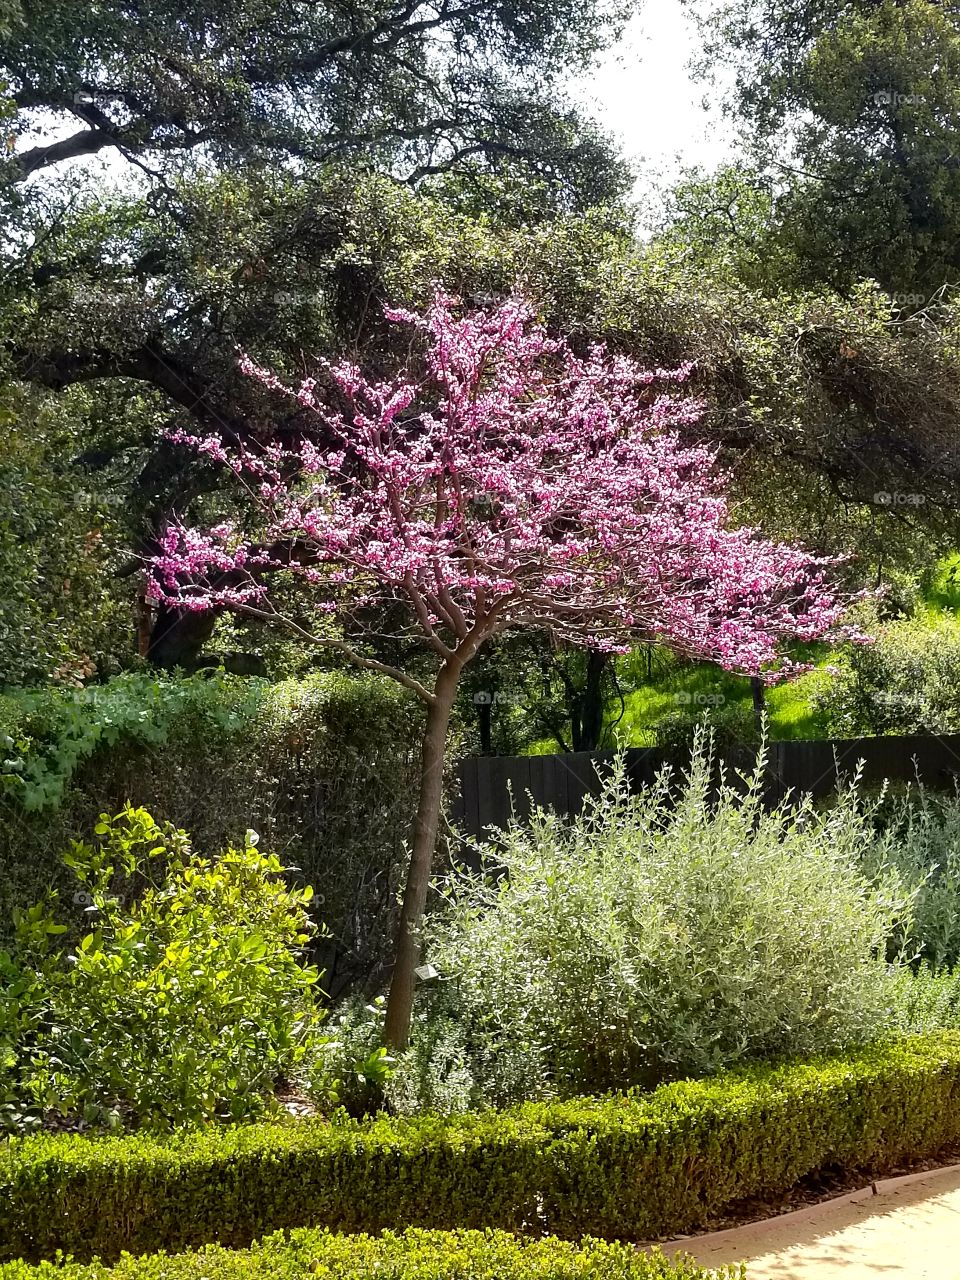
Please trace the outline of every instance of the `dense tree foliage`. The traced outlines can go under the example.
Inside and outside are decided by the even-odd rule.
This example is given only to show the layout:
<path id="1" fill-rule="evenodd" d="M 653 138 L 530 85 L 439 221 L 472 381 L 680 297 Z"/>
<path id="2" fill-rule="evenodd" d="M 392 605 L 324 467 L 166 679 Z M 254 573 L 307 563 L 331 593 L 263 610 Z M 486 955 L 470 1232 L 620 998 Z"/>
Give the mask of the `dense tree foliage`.
<path id="1" fill-rule="evenodd" d="M 63 138 L 21 148 L 10 163 L 13 180 L 67 158 L 113 149 L 155 175 L 154 164 L 193 153 L 220 166 L 272 161 L 357 159 L 409 181 L 465 163 L 474 166 L 522 163 L 559 184 L 576 200 L 576 174 L 597 192 L 619 176 L 619 167 L 597 134 L 551 92 L 560 76 L 583 67 L 616 32 L 625 15 L 621 3 L 574 4 L 567 0 L 350 0 L 349 4 L 236 0 L 84 6 L 56 0 L 27 0 L 0 34 L 0 70 L 13 84 L 18 133 L 28 138 L 35 118 L 45 112 L 72 129 Z"/>
<path id="2" fill-rule="evenodd" d="M 94 474 L 78 460 L 83 450 L 83 437 L 95 416 L 85 389 L 77 389 L 63 401 L 22 386 L 0 387 L 0 666 L 4 683 L 28 684 L 53 679 L 69 685 L 109 673 L 131 659 L 135 601 L 133 582 L 118 576 L 129 537 L 120 501 L 121 477 Z"/>
<path id="3" fill-rule="evenodd" d="M 938 296 L 960 277 L 960 24 L 955 8 L 925 0 L 725 0 L 718 6 L 692 1 L 705 23 L 707 61 L 731 64 L 737 72 L 732 107 L 775 193 L 770 238 L 774 245 L 773 276 L 784 268 L 776 259 L 785 253 L 793 280 L 820 280 L 845 290 L 862 277 L 875 278 L 912 310 Z"/>

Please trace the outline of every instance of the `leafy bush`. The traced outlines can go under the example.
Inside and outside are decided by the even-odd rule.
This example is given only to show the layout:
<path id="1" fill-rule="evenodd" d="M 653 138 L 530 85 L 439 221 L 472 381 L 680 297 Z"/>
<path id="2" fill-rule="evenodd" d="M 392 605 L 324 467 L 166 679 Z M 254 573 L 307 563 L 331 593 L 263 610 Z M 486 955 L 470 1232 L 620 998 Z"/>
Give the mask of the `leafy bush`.
<path id="1" fill-rule="evenodd" d="M 0 724 L 7 730 L 8 754 L 0 780 L 6 798 L 17 803 L 25 813 L 54 810 L 62 803 L 68 786 L 82 764 L 93 756 L 99 747 L 164 747 L 180 723 L 197 716 L 209 721 L 210 727 L 228 736 L 253 715 L 263 696 L 262 682 L 247 682 L 218 676 L 175 680 L 126 673 L 102 685 L 67 690 L 53 687 L 7 690 L 0 698 Z"/>
<path id="2" fill-rule="evenodd" d="M 893 734 L 954 734 L 960 732 L 960 624 L 949 618 L 932 623 L 922 618 L 891 623 L 876 629 L 873 645 L 852 646 L 840 662 L 838 676 L 817 695 L 818 709 L 825 715 L 830 735 L 838 737 Z"/>
<path id="3" fill-rule="evenodd" d="M 253 831 L 244 846 L 210 861 L 193 854 L 183 832 L 158 826 L 146 811 L 128 807 L 114 819 L 102 814 L 93 844 L 76 842 L 66 858 L 79 886 L 70 915 L 58 910 L 57 894 L 18 916 L 16 954 L 0 953 L 8 984 L 0 997 L 0 1028 L 5 1065 L 17 1078 L 8 1084 L 8 1116 L 53 1110 L 91 1122 L 166 1127 L 218 1118 L 240 1119 L 261 1114 L 277 1080 L 297 1067 L 318 1017 L 310 992 L 320 975 L 297 958 L 314 930 L 305 911 L 311 893 L 287 888 L 278 859 L 258 853 Z"/>
<path id="4" fill-rule="evenodd" d="M 406 860 L 405 844 L 415 804 L 421 707 L 415 698 L 391 680 L 324 672 L 302 681 L 269 682 L 223 675 L 183 679 L 128 675 L 82 691 L 16 691 L 0 696 L 0 727 L 15 743 L 5 756 L 19 767 L 7 772 L 5 821 L 0 828 L 0 946 L 11 936 L 8 925 L 13 907 L 29 907 L 50 885 L 72 893 L 60 852 L 91 829 L 101 811 L 117 812 L 131 796 L 154 815 L 190 832 L 196 849 L 208 858 L 229 845 L 242 845 L 245 830 L 252 826 L 292 872 L 290 882 L 314 885 L 328 931 L 315 954 L 331 994 L 383 971 L 394 935 L 397 890 Z"/>
<path id="5" fill-rule="evenodd" d="M 912 895 L 911 910 L 891 940 L 890 952 L 903 950 L 913 959 L 919 959 L 935 971 L 956 966 L 960 960 L 960 795 L 934 795 L 922 787 L 910 787 L 905 791 L 885 797 L 878 815 L 885 837 L 865 848 L 864 865 L 873 876 L 893 867 Z"/>
<path id="6" fill-rule="evenodd" d="M 319 1274 L 329 1280 L 366 1280 L 375 1275 L 395 1280 L 733 1280 L 744 1275 L 740 1266 L 706 1271 L 691 1260 L 667 1261 L 658 1250 L 648 1253 L 626 1245 L 589 1240 L 576 1244 L 555 1240 L 528 1240 L 500 1232 L 426 1232 L 414 1229 L 372 1237 L 335 1235 L 323 1230 L 311 1229 L 275 1234 L 241 1252 L 214 1245 L 195 1253 L 122 1258 L 112 1269 L 100 1264 L 42 1264 L 36 1267 L 20 1262 L 0 1264 L 0 1280 L 262 1280 L 310 1280 Z"/>
<path id="7" fill-rule="evenodd" d="M 394 1060 L 382 1046 L 385 1000 L 380 996 L 370 1005 L 360 996 L 350 996 L 340 1005 L 331 1019 L 325 1037 L 316 1045 L 305 1066 L 307 1088 L 315 1101 L 322 1109 L 343 1108 L 348 1114 L 359 1116 L 378 1110 L 383 1102 L 384 1088 L 392 1073 Z"/>
<path id="8" fill-rule="evenodd" d="M 895 977 L 892 1021 L 908 1034 L 922 1034 L 948 1029 L 960 1030 L 960 970 L 933 973 L 925 964 L 914 971 L 907 967 L 898 968 Z"/>
<path id="9" fill-rule="evenodd" d="M 674 1083 L 644 1095 L 525 1104 L 512 1112 L 333 1123 L 318 1120 L 219 1127 L 161 1138 L 139 1135 L 91 1139 L 81 1135 L 34 1135 L 0 1144 L 0 1258 L 52 1258 L 59 1248 L 80 1258 L 191 1248 L 211 1241 L 241 1247 L 271 1231 L 318 1223 L 336 1229 L 373 1231 L 405 1225 L 439 1228 L 498 1228 L 570 1238 L 647 1239 L 692 1230 L 744 1197 L 779 1195 L 806 1175 L 830 1166 L 880 1173 L 906 1159 L 931 1156 L 960 1138 L 960 1033 L 945 1032 L 825 1060 L 731 1073 L 707 1080 Z"/>
<path id="10" fill-rule="evenodd" d="M 441 1018 L 453 1007 L 465 1029 L 478 1101 L 499 1105 L 525 1097 L 620 1088 L 687 1074 L 705 1075 L 732 1063 L 833 1050 L 883 1034 L 889 1001 L 884 943 L 908 904 L 892 872 L 871 883 L 860 868 L 860 849 L 874 834 L 851 789 L 827 812 L 817 812 L 809 799 L 767 812 L 761 797 L 763 760 L 750 778 L 718 781 L 709 749 L 701 736 L 681 785 L 664 769 L 650 789 L 631 794 L 621 760 L 598 798 L 571 824 L 543 811 L 510 826 L 487 854 L 487 875 L 457 874 L 445 884 L 446 910 L 435 913 L 426 927 L 426 954 L 442 976 Z M 434 996 L 425 988 L 419 999 L 428 1017 Z"/>
<path id="11" fill-rule="evenodd" d="M 654 744 L 666 753 L 671 762 L 682 766 L 688 762 L 698 737 L 707 729 L 711 733 L 716 756 L 725 760 L 746 763 L 760 745 L 760 732 L 753 709 L 734 704 L 706 711 L 676 710 L 660 718 L 654 726 Z"/>
<path id="12" fill-rule="evenodd" d="M 118 483 L 130 460 L 91 470 L 80 461 L 89 446 L 90 425 L 117 403 L 105 388 L 73 387 L 64 394 L 51 393 L 0 376 L 0 621 L 0 671 L 4 684 L 52 680 L 65 684 L 79 683 L 86 677 L 135 661 L 131 620 L 135 578 L 117 573 L 128 554 L 131 508 L 118 497 Z M 0 118 L 3 114 L 3 92 L 0 88 Z"/>
<path id="13" fill-rule="evenodd" d="M 428 1012 L 419 1011 L 414 1020 L 414 1034 L 410 1047 L 394 1057 L 382 1047 L 385 1001 L 381 996 L 368 1005 L 361 996 L 352 996 L 340 1004 L 332 1016 L 325 1037 L 312 1054 L 306 1073 L 309 1091 L 318 1107 L 326 1111 L 339 1107 L 357 1118 L 387 1109 L 395 1114 L 437 1113 L 450 1116 L 469 1110 L 474 1096 L 473 1079 L 468 1067 L 463 1027 L 455 1015 L 440 1017 L 435 1003 Z"/>
<path id="14" fill-rule="evenodd" d="M 399 1057 L 383 1090 L 384 1103 L 394 1112 L 400 1114 L 415 1114 L 422 1112 L 450 1115 L 466 1113 L 476 1102 L 476 1091 L 466 1030 L 458 1009 L 449 1002 L 433 997 L 425 1010 L 421 1008 L 413 1019 L 411 1044 Z M 507 1053 L 503 1052 L 499 1066 L 501 1077 L 508 1072 Z M 528 1077 L 524 1066 L 523 1079 Z"/>

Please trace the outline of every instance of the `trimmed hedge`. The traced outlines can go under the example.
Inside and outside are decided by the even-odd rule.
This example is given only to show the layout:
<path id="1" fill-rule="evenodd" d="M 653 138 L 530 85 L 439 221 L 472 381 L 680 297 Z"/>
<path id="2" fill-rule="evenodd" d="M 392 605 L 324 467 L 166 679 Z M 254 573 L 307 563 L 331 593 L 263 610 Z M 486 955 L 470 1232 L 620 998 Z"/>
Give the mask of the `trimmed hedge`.
<path id="1" fill-rule="evenodd" d="M 411 1225 L 433 1228 L 496 1228 L 565 1237 L 656 1238 L 694 1229 L 737 1199 L 781 1193 L 806 1174 L 833 1165 L 879 1172 L 907 1158 L 932 1155 L 960 1138 L 960 1032 L 944 1032 L 811 1063 L 759 1069 L 664 1086 L 650 1094 L 525 1105 L 505 1113 L 332 1124 L 318 1120 L 217 1129 L 160 1139 L 140 1135 L 95 1139 L 79 1135 L 39 1135 L 9 1140 L 0 1150 L 0 1258 L 45 1258 L 60 1250 L 81 1258 L 192 1248 L 212 1240 L 239 1247 L 274 1230 L 314 1224 L 353 1232 Z"/>
<path id="2" fill-rule="evenodd" d="M 327 1280 L 369 1280 L 374 1275 L 395 1280 L 712 1280 L 715 1275 L 733 1280 L 744 1275 L 742 1267 L 725 1268 L 716 1274 L 680 1257 L 670 1263 L 658 1250 L 648 1254 L 628 1246 L 589 1240 L 577 1245 L 556 1240 L 524 1241 L 503 1232 L 427 1232 L 411 1229 L 400 1234 L 386 1233 L 380 1237 L 335 1235 L 321 1230 L 297 1230 L 288 1236 L 277 1232 L 248 1250 L 234 1251 L 217 1246 L 175 1256 L 157 1254 L 136 1258 L 126 1255 L 111 1269 L 100 1263 L 86 1265 L 45 1263 L 34 1267 L 22 1262 L 0 1264 L 0 1280 L 261 1280 L 312 1280 L 319 1275 Z"/>

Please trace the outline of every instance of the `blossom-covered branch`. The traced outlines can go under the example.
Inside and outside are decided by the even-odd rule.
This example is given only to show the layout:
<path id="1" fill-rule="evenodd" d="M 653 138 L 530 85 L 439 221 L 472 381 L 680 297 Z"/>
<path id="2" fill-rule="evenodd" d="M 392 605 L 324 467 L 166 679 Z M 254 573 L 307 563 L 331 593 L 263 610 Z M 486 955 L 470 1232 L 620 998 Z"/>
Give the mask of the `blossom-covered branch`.
<path id="1" fill-rule="evenodd" d="M 533 322 L 528 304 L 516 298 L 496 311 L 456 318 L 451 300 L 439 296 L 425 316 L 393 311 L 389 319 L 421 330 L 427 343 L 424 375 L 371 383 L 349 363 L 329 367 L 324 391 L 313 378 L 293 390 L 245 358 L 244 369 L 272 389 L 296 398 L 314 417 L 316 430 L 293 445 L 235 446 L 213 437 L 177 437 L 235 470 L 262 516 L 259 537 L 251 544 L 225 524 L 204 534 L 172 524 L 154 564 L 152 594 L 191 608 L 243 608 L 263 601 L 268 571 L 292 574 L 308 590 L 317 611 L 352 617 L 362 608 L 403 601 L 421 638 L 443 659 L 469 642 L 515 626 L 546 628 L 560 638 L 606 650 L 622 650 L 641 639 L 661 642 L 746 673 L 771 676 L 786 669 L 782 642 L 836 634 L 848 603 L 828 583 L 832 561 L 762 539 L 753 529 L 730 529 L 722 479 L 711 450 L 680 440 L 701 414 L 698 402 L 677 394 L 690 369 L 647 371 L 598 347 L 580 357 Z"/>

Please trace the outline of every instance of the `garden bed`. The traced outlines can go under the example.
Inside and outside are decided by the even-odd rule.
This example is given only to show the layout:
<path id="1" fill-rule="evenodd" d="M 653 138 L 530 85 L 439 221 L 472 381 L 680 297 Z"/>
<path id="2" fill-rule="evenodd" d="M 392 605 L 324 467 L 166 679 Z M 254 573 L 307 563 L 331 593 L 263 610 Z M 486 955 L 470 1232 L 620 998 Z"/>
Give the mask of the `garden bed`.
<path id="1" fill-rule="evenodd" d="M 492 1228 L 565 1238 L 650 1239 L 696 1230 L 739 1200 L 780 1195 L 812 1172 L 834 1167 L 884 1172 L 905 1160 L 933 1155 L 960 1139 L 960 1033 L 941 1033 L 828 1059 L 667 1085 L 650 1094 L 525 1105 L 505 1113 L 332 1124 L 315 1120 L 216 1128 L 169 1137 L 42 1135 L 8 1141 L 0 1150 L 0 1258 L 49 1259 L 59 1250 L 84 1258 L 188 1249 L 213 1241 L 240 1248 L 276 1229 L 321 1225 L 343 1231 L 375 1231 L 409 1225 L 440 1229 Z"/>

